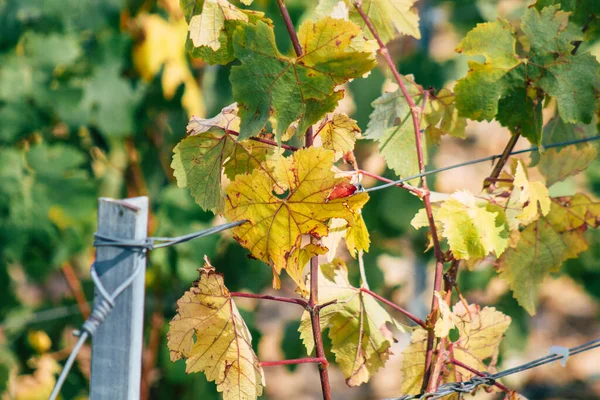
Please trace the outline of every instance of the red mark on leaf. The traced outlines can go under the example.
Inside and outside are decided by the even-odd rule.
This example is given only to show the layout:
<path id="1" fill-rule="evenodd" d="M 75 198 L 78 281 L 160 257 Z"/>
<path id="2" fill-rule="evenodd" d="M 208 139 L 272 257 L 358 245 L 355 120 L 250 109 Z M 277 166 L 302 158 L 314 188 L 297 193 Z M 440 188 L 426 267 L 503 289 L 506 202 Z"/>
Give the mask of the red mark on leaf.
<path id="1" fill-rule="evenodd" d="M 334 187 L 327 197 L 326 202 L 340 198 L 347 197 L 355 193 L 358 187 L 348 182 L 345 182 L 335 186 Z"/>

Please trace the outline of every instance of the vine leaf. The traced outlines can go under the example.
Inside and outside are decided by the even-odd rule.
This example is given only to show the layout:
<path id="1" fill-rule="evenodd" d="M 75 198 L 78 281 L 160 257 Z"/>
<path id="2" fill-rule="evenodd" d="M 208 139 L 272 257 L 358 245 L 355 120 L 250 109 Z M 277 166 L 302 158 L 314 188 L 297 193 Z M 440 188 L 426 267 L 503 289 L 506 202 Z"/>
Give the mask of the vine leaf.
<path id="1" fill-rule="evenodd" d="M 218 391 L 223 393 L 223 399 L 255 399 L 262 394 L 264 383 L 264 374 L 257 357 L 252 348 L 250 332 L 223 282 L 223 276 L 216 271 L 205 256 L 205 266 L 199 269 L 199 279 L 177 302 L 177 313 L 171 321 L 168 336 L 168 345 L 171 361 L 186 358 L 186 373 L 204 372 L 208 381 L 215 381 Z"/>
<path id="2" fill-rule="evenodd" d="M 400 177 L 408 177 L 419 173 L 419 167 L 418 156 L 416 152 L 416 141 L 410 109 L 400 89 L 393 92 L 385 93 L 374 101 L 372 103 L 373 110 L 370 117 L 365 137 L 378 142 L 379 152 L 385 159 L 388 166 Z M 423 98 L 422 88 L 414 82 L 413 77 L 403 77 L 404 82 L 411 97 L 418 103 Z"/>
<path id="3" fill-rule="evenodd" d="M 499 346 L 503 337 L 511 322 L 511 318 L 491 307 L 480 308 L 480 306 L 472 304 L 466 309 L 462 302 L 458 302 L 452 309 L 452 318 L 458 331 L 458 339 L 452 344 L 451 354 L 455 359 L 479 371 L 494 372 Z M 419 327 L 413 332 L 410 345 L 402 352 L 403 358 L 401 370 L 402 378 L 401 392 L 410 394 L 419 393 L 424 371 L 427 336 L 427 331 Z M 464 381 L 473 377 L 472 373 L 461 368 L 454 368 L 453 373 L 443 374 L 443 383 Z"/>
<path id="4" fill-rule="evenodd" d="M 405 35 L 412 36 L 417 39 L 420 39 L 419 24 L 419 16 L 414 4 L 417 0 L 365 0 L 361 2 L 361 6 L 368 18 L 373 24 L 383 42 L 386 43 L 400 35 Z M 353 5 L 354 0 L 344 0 L 343 2 L 349 11 L 350 16 L 350 20 L 358 25 L 372 39 L 372 35 L 358 12 Z M 339 8 L 340 0 L 320 0 L 316 10 L 317 14 L 321 16 L 331 15 L 335 8 Z"/>
<path id="5" fill-rule="evenodd" d="M 213 51 L 217 51 L 221 46 L 219 38 L 225 29 L 225 21 L 239 21 L 248 22 L 248 16 L 242 11 L 225 0 L 205 0 L 201 14 L 193 16 L 189 23 L 189 28 L 190 38 L 195 47 L 206 46 L 210 47 Z"/>
<path id="6" fill-rule="evenodd" d="M 378 142 L 380 152 L 384 157 L 388 166 L 392 169 L 401 177 L 407 177 L 420 173 L 417 153 L 415 152 L 416 142 L 411 110 L 402 93 L 399 89 L 393 92 L 385 93 L 372 102 L 373 111 L 371 115 L 365 137 Z M 465 138 L 466 119 L 458 114 L 456 107 L 455 95 L 447 89 L 442 89 L 436 95 L 432 95 L 427 101 L 423 109 L 423 116 L 420 128 L 424 130 L 431 143 L 439 144 L 441 136 L 447 134 L 459 138 Z M 424 92 L 423 88 L 415 82 L 412 76 L 402 77 L 409 94 L 418 105 L 423 102 Z M 427 151 L 423 148 L 425 159 L 427 163 Z"/>
<path id="7" fill-rule="evenodd" d="M 279 287 L 278 276 L 284 268 L 296 283 L 301 291 L 305 290 L 302 274 L 305 265 L 300 260 L 306 260 L 315 254 L 323 254 L 328 250 L 320 244 L 302 245 L 302 235 L 308 235 L 314 238 L 320 238 L 329 235 L 328 221 L 333 218 L 343 218 L 349 225 L 354 225 L 355 215 L 368 200 L 368 195 L 364 193 L 328 200 L 329 194 L 339 187 L 350 184 L 350 177 L 336 178 L 332 169 L 334 152 L 321 148 L 309 148 L 296 151 L 292 156 L 277 158 L 272 175 L 258 168 L 246 175 L 238 175 L 226 190 L 227 198 L 225 215 L 232 221 L 241 220 L 250 221 L 233 229 L 234 238 L 244 247 L 250 250 L 252 256 L 265 262 L 274 269 L 274 287 Z"/>
<path id="8" fill-rule="evenodd" d="M 322 243 L 328 248 L 327 259 L 330 263 L 336 256 L 339 243 L 344 239 L 348 251 L 354 259 L 360 251 L 368 252 L 370 247 L 370 236 L 364 220 L 361 213 L 356 212 L 354 216 L 354 224 L 348 224 L 345 219 L 337 218 L 333 218 L 329 224 L 329 235 L 323 238 Z"/>
<path id="9" fill-rule="evenodd" d="M 460 116 L 456 107 L 455 95 L 450 90 L 443 88 L 426 103 L 423 116 L 425 121 L 428 125 L 425 132 L 432 143 L 439 144 L 441 136 L 447 134 L 453 137 L 462 139 L 466 138 L 465 130 L 467 122 L 465 118 Z"/>
<path id="10" fill-rule="evenodd" d="M 272 26 L 272 21 L 264 16 L 264 13 L 250 10 L 243 10 L 236 7 L 226 0 L 181 0 L 181 7 L 188 24 L 189 35 L 185 47 L 192 57 L 199 58 L 212 65 L 217 64 L 226 65 L 235 59 L 233 48 L 233 37 L 236 27 L 248 24 L 256 24 L 259 20 Z"/>
<path id="11" fill-rule="evenodd" d="M 450 198 L 433 209 L 433 216 L 441 236 L 446 239 L 455 259 L 474 260 L 482 259 L 489 254 L 501 255 L 508 246 L 508 240 L 509 232 L 504 213 L 501 207 L 487 202 L 480 202 L 470 193 L 466 191 L 459 191 L 450 196 Z M 416 229 L 429 226 L 425 209 L 420 209 L 411 222 L 411 225 Z"/>
<path id="12" fill-rule="evenodd" d="M 222 169 L 231 180 L 240 174 L 252 172 L 255 168 L 269 169 L 267 159 L 276 153 L 273 146 L 250 140 L 238 141 L 236 137 L 229 133 L 229 129 L 237 129 L 239 122 L 237 115 L 237 106 L 233 104 L 223 109 L 221 113 L 212 119 L 191 118 L 187 128 L 189 136 L 178 143 L 174 150 L 173 160 L 171 165 L 179 187 L 187 187 L 195 200 L 203 209 L 221 213 L 224 208 L 224 199 Z"/>
<path id="13" fill-rule="evenodd" d="M 514 196 L 522 206 L 522 211 L 516 217 L 522 224 L 528 224 L 536 220 L 541 216 L 547 215 L 550 210 L 551 202 L 546 186 L 540 182 L 529 182 L 527 175 L 522 163 L 518 162 L 516 167 L 513 192 L 511 198 Z"/>
<path id="14" fill-rule="evenodd" d="M 502 80 L 505 78 L 506 74 L 520 64 L 520 61 L 515 53 L 516 43 L 515 31 L 507 21 L 499 20 L 495 22 L 479 24 L 467 34 L 455 51 L 471 56 L 482 55 L 486 58 L 484 64 L 470 60 L 469 65 L 470 70 L 466 77 L 458 81 L 455 91 L 457 96 L 457 106 L 461 115 L 476 120 L 491 120 L 496 116 L 498 99 L 503 93 L 504 87 Z"/>
<path id="15" fill-rule="evenodd" d="M 533 5 L 539 10 L 551 5 L 560 5 L 562 11 L 571 12 L 570 19 L 581 27 L 588 26 L 584 33 L 586 41 L 591 42 L 598 38 L 600 31 L 600 3 L 595 0 L 581 0 L 575 1 L 553 0 L 537 0 L 537 2 Z"/>
<path id="16" fill-rule="evenodd" d="M 319 129 L 319 134 L 321 138 L 323 147 L 334 151 L 334 161 L 336 161 L 343 157 L 343 155 L 350 151 L 354 150 L 355 142 L 360 136 L 361 131 L 357 124 L 357 122 L 343 113 L 336 113 L 325 119 L 325 120 Z"/>
<path id="17" fill-rule="evenodd" d="M 319 282 L 319 295 L 321 304 L 335 299 L 337 302 L 322 310 L 320 314 L 321 330 L 329 329 L 328 335 L 332 342 L 332 351 L 335 355 L 336 361 L 340 366 L 349 386 L 357 386 L 368 381 L 385 363 L 392 353 L 390 348 L 394 340 L 387 323 L 404 332 L 403 326 L 397 322 L 369 295 L 350 285 L 348 278 L 348 271 L 343 261 L 336 259 L 331 263 L 320 265 Z M 314 350 L 314 344 L 309 312 L 304 312 L 299 329 L 300 335 L 309 354 Z"/>
<path id="18" fill-rule="evenodd" d="M 233 96 L 240 106 L 241 126 L 241 139 L 256 135 L 264 128 L 272 116 L 276 121 L 276 135 L 278 139 L 294 121 L 299 119 L 298 131 L 303 132 L 328 112 L 334 109 L 343 92 L 335 92 L 335 87 L 353 78 L 358 78 L 375 67 L 376 63 L 373 51 L 368 49 L 362 36 L 360 28 L 352 22 L 327 17 L 316 22 L 306 21 L 301 25 L 298 36 L 305 54 L 296 58 L 285 57 L 277 50 L 273 29 L 263 22 L 239 27 L 234 33 L 234 51 L 241 64 L 232 68 L 230 78 L 233 88 Z"/>
<path id="19" fill-rule="evenodd" d="M 546 179 L 546 183 L 548 187 L 569 177 L 577 174 L 585 170 L 592 161 L 596 159 L 597 155 L 597 145 L 588 142 L 575 145 L 547 149 L 543 149 L 539 152 L 533 152 L 531 156 L 531 166 L 537 166 Z M 547 146 L 556 143 L 591 137 L 596 134 L 594 125 L 583 125 L 567 124 L 559 117 L 555 117 L 546 124 L 543 135 L 542 146 Z"/>
<path id="20" fill-rule="evenodd" d="M 535 314 L 539 286 L 548 275 L 553 272 L 558 272 L 563 262 L 570 258 L 575 258 L 582 252 L 587 250 L 589 245 L 585 238 L 584 234 L 588 227 L 597 228 L 600 224 L 600 204 L 581 194 L 577 194 L 571 197 L 553 198 L 549 213 L 526 226 L 521 232 L 516 243 L 503 254 L 497 262 L 500 276 L 508 282 L 515 298 L 531 315 Z"/>
<path id="21" fill-rule="evenodd" d="M 453 343 L 453 355 L 455 359 L 479 371 L 492 371 L 495 365 L 501 341 L 511 322 L 511 318 L 498 311 L 492 307 L 484 307 L 482 310 L 479 305 L 471 304 L 467 310 L 462 302 L 458 302 L 453 308 L 453 313 L 460 322 L 457 322 L 456 326 L 459 332 L 459 339 Z M 471 372 L 461 369 L 459 373 L 457 368 L 457 374 L 460 374 L 456 381 L 467 380 L 474 376 Z M 488 363 L 484 362 L 489 359 L 492 360 Z"/>
<path id="22" fill-rule="evenodd" d="M 588 53 L 572 55 L 573 41 L 581 39 L 581 32 L 576 25 L 568 24 L 568 13 L 559 10 L 559 6 L 550 6 L 539 11 L 535 8 L 526 9 L 521 21 L 521 28 L 529 44 L 525 57 L 519 57 L 515 52 L 516 33 L 507 21 L 502 20 L 478 25 L 459 44 L 457 51 L 469 55 L 484 55 L 485 63 L 469 61 L 469 74 L 456 84 L 457 105 L 461 115 L 476 120 L 490 120 L 497 116 L 500 123 L 512 130 L 518 128 L 524 136 L 536 144 L 541 140 L 541 104 L 545 94 L 556 98 L 560 117 L 567 123 L 590 123 L 594 112 L 589 106 L 596 100 L 596 93 L 600 86 L 598 60 Z"/>
<path id="23" fill-rule="evenodd" d="M 449 306 L 443 299 L 443 295 L 436 291 L 434 291 L 434 296 L 438 299 L 439 309 L 439 316 L 435 324 L 434 329 L 435 336 L 439 338 L 443 338 L 448 336 L 450 331 L 456 327 L 456 325 L 460 320 L 457 321 L 458 318 L 454 315 Z"/>

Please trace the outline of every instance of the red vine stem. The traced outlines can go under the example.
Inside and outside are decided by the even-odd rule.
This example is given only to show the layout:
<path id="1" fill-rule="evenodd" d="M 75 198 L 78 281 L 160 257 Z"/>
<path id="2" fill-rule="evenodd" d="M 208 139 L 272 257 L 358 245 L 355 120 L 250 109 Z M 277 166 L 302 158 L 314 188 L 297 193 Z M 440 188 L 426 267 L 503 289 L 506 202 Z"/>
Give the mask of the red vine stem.
<path id="1" fill-rule="evenodd" d="M 474 369 L 467 365 L 453 358 L 452 358 L 448 360 L 450 363 L 465 369 L 476 375 L 477 375 L 481 377 L 485 377 L 487 375 L 483 373 Z M 507 393 L 511 393 L 514 391 L 509 388 L 501 383 L 495 381 L 493 385 L 497 387 Z"/>
<path id="2" fill-rule="evenodd" d="M 354 6 L 379 45 L 379 52 L 383 57 L 397 82 L 402 93 L 411 110 L 412 119 L 415 136 L 417 153 L 420 173 L 424 172 L 425 168 L 419 116 L 422 112 L 421 108 L 417 107 L 409 93 L 392 59 L 386 46 L 381 39 L 372 23 L 362 8 L 360 2 L 355 1 Z M 422 197 L 428 220 L 433 244 L 436 263 L 434 282 L 434 291 L 440 291 L 443 278 L 443 272 L 444 256 L 441 249 L 433 215 L 429 192 L 426 179 L 421 176 L 421 184 L 424 194 Z M 432 386 L 437 386 L 435 382 L 430 383 L 435 337 L 433 327 L 437 318 L 437 311 L 439 307 L 438 301 L 436 296 L 432 295 L 431 311 L 428 317 L 428 332 L 424 376 L 422 388 L 423 391 Z"/>
<path id="3" fill-rule="evenodd" d="M 305 300 L 296 298 L 277 296 L 258 294 L 242 292 L 230 292 L 230 296 L 233 297 L 252 298 L 264 300 L 269 300 L 288 303 L 295 304 L 299 305 L 307 309 L 308 304 Z"/>
<path id="4" fill-rule="evenodd" d="M 324 347 L 321 333 L 320 314 L 319 316 L 320 308 L 318 302 L 318 283 L 319 269 L 318 256 L 313 256 L 310 261 L 310 292 L 307 310 L 310 312 L 312 331 L 314 339 L 316 358 L 326 361 L 318 363 L 323 400 L 331 400 L 332 398 Z M 288 11 L 283 0 L 277 0 L 277 4 L 279 8 L 294 48 L 296 54 L 299 58 L 303 54 L 303 50 L 292 22 Z M 305 132 L 305 147 L 312 147 L 314 139 L 312 126 Z"/>
<path id="5" fill-rule="evenodd" d="M 421 198 L 423 195 L 423 191 L 418 188 L 413 186 L 406 183 L 399 183 L 394 185 L 400 187 L 409 191 Z M 360 169 L 357 172 L 361 174 L 378 180 L 384 182 L 389 183 L 393 183 L 394 181 L 389 179 L 367 171 Z"/>
<path id="6" fill-rule="evenodd" d="M 317 358 L 308 358 L 294 359 L 274 361 L 264 361 L 258 364 L 262 367 L 266 367 L 284 365 L 290 365 L 306 363 L 316 363 L 328 365 L 328 361 L 324 358 L 315 357 Z"/>
<path id="7" fill-rule="evenodd" d="M 425 322 L 408 311 L 404 309 L 390 301 L 366 288 L 361 288 L 360 291 L 367 293 L 376 299 L 385 304 L 398 311 L 422 327 L 422 328 L 427 329 L 427 326 Z"/>
<path id="8" fill-rule="evenodd" d="M 275 147 L 279 147 L 292 151 L 296 151 L 299 149 L 298 147 L 286 144 L 279 144 L 275 141 L 270 140 L 265 138 L 255 137 L 251 137 L 248 139 L 255 141 L 270 145 Z M 237 136 L 239 136 L 239 132 L 233 131 L 234 130 L 225 129 L 225 132 L 230 135 Z"/>

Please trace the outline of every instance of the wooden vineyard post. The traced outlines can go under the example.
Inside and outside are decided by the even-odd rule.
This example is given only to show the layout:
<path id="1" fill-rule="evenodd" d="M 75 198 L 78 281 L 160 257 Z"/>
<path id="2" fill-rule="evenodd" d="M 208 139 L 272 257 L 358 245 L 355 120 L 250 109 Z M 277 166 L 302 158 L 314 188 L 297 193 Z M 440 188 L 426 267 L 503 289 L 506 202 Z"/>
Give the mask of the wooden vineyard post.
<path id="1" fill-rule="evenodd" d="M 138 399 L 140 395 L 141 365 L 142 355 L 146 256 L 139 248 L 97 247 L 95 268 L 101 281 L 107 292 L 111 293 L 129 277 L 136 267 L 141 269 L 130 286 L 115 300 L 115 306 L 106 319 L 98 328 L 92 339 L 91 379 L 90 396 L 91 400 Z M 139 241 L 147 238 L 148 214 L 148 197 L 138 197 L 124 200 L 116 200 L 105 198 L 99 198 L 98 223 L 98 234 L 106 237 Z M 95 293 L 95 302 L 102 300 L 97 287 Z"/>

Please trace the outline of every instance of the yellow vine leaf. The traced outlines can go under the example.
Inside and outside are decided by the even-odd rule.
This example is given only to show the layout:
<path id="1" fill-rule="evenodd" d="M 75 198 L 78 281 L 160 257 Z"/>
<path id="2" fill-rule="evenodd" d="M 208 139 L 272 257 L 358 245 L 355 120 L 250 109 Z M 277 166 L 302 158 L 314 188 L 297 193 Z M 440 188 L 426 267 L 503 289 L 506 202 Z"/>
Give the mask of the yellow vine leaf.
<path id="1" fill-rule="evenodd" d="M 568 259 L 575 258 L 590 247 L 584 235 L 588 227 L 597 228 L 600 224 L 600 203 L 589 198 L 583 194 L 577 194 L 571 197 L 553 198 L 549 212 L 544 216 L 526 226 L 520 233 L 513 247 L 509 248 L 497 261 L 500 277 L 507 280 L 515 298 L 531 315 L 535 314 L 539 286 L 550 273 L 558 272 L 563 262 Z"/>
<path id="2" fill-rule="evenodd" d="M 350 151 L 354 150 L 355 142 L 360 136 L 361 131 L 357 124 L 357 122 L 343 113 L 336 113 L 326 119 L 320 129 L 319 134 L 321 138 L 323 147 L 334 151 L 335 153 L 334 160 L 336 161 L 343 157 L 343 155 Z"/>
<path id="3" fill-rule="evenodd" d="M 168 336 L 168 345 L 171 361 L 186 358 L 186 373 L 204 372 L 208 381 L 215 381 L 218 391 L 223 393 L 223 399 L 257 399 L 262 393 L 264 384 L 264 374 L 251 344 L 251 335 L 228 291 L 223 282 L 223 278 L 205 257 L 206 262 L 204 267 L 199 269 L 199 278 L 190 289 L 177 302 L 177 313 L 171 321 Z"/>
<path id="4" fill-rule="evenodd" d="M 474 260 L 481 259 L 490 254 L 501 255 L 507 247 L 509 233 L 503 210 L 498 206 L 476 199 L 474 195 L 466 191 L 460 191 L 455 193 L 433 210 L 435 222 L 442 237 L 446 239 L 455 259 Z M 429 226 L 425 210 L 421 208 L 410 224 L 416 229 Z"/>
<path id="5" fill-rule="evenodd" d="M 452 317 L 459 334 L 458 339 L 453 343 L 450 355 L 459 361 L 481 372 L 494 372 L 499 346 L 503 337 L 511 322 L 511 318 L 491 307 L 486 307 L 482 309 L 477 305 L 468 305 L 468 311 L 460 301 L 452 308 Z M 427 337 L 427 331 L 421 328 L 417 328 L 412 335 L 410 344 L 403 352 L 401 372 L 403 378 L 401 388 L 402 393 L 412 394 L 420 392 L 425 362 L 425 353 Z M 443 383 L 461 381 L 469 379 L 474 375 L 465 369 L 455 367 L 452 374 L 443 374 Z"/>
<path id="6" fill-rule="evenodd" d="M 189 116 L 196 115 L 203 115 L 205 110 L 199 85 L 189 69 L 185 47 L 187 27 L 184 19 L 171 16 L 168 21 L 157 15 L 142 14 L 136 18 L 143 32 L 144 40 L 135 46 L 133 53 L 133 63 L 144 81 L 151 82 L 158 73 L 162 70 L 161 81 L 164 95 L 167 100 L 173 98 L 178 87 L 183 84 L 185 89 L 181 101 Z"/>
<path id="7" fill-rule="evenodd" d="M 529 182 L 526 172 L 521 161 L 517 163 L 514 180 L 514 195 L 518 197 L 519 202 L 523 207 L 522 211 L 515 217 L 523 224 L 528 224 L 539 218 L 540 214 L 543 216 L 547 215 L 550 210 L 551 201 L 546 186 L 540 182 Z"/>
<path id="8" fill-rule="evenodd" d="M 423 379 L 426 356 L 427 331 L 418 327 L 412 332 L 410 344 L 402 351 L 402 361 L 400 373 L 402 377 L 400 391 L 404 394 L 416 394 L 420 392 Z"/>
<path id="9" fill-rule="evenodd" d="M 242 11 L 225 0 L 205 0 L 203 6 L 201 14 L 193 16 L 189 23 L 189 29 L 190 37 L 195 47 L 206 46 L 210 47 L 214 51 L 218 50 L 221 46 L 219 39 L 222 32 L 225 28 L 225 21 L 236 21 L 248 22 L 248 16 Z"/>
<path id="10" fill-rule="evenodd" d="M 443 296 L 438 292 L 434 290 L 434 294 L 438 300 L 439 304 L 439 316 L 435 324 L 434 329 L 435 336 L 440 338 L 447 337 L 451 329 L 455 328 L 457 321 L 457 319 L 450 309 L 447 303 L 443 300 Z"/>
<path id="11" fill-rule="evenodd" d="M 264 261 L 272 267 L 275 274 L 273 286 L 278 287 L 278 276 L 284 268 L 303 292 L 305 289 L 302 276 L 304 265 L 300 263 L 300 254 L 303 249 L 306 256 L 326 252 L 326 248 L 318 243 L 310 247 L 302 243 L 302 235 L 308 235 L 314 238 L 321 238 L 329 234 L 328 223 L 331 218 L 343 218 L 349 225 L 354 225 L 355 215 L 368 200 L 368 195 L 364 193 L 350 196 L 333 196 L 341 188 L 352 187 L 349 177 L 336 178 L 332 169 L 334 152 L 321 148 L 309 148 L 299 150 L 289 157 L 281 157 L 276 161 L 272 174 L 256 168 L 249 174 L 237 176 L 227 189 L 225 216 L 231 221 L 249 220 L 244 224 L 233 229 L 233 236 L 241 245 L 250 250 L 252 256 Z"/>
<path id="12" fill-rule="evenodd" d="M 353 258 L 356 258 L 358 252 L 363 251 L 368 252 L 370 247 L 370 238 L 369 233 L 361 213 L 356 213 L 354 217 L 354 225 L 349 225 L 344 219 L 338 218 L 333 218 L 329 224 L 329 232 L 328 236 L 323 238 L 322 242 L 328 249 L 328 262 L 331 262 L 335 257 L 337 249 L 342 239 L 344 239 L 348 251 Z"/>
<path id="13" fill-rule="evenodd" d="M 362 8 L 370 21 L 371 21 L 383 42 L 386 43 L 400 35 L 405 35 L 412 36 L 417 39 L 420 39 L 419 22 L 419 16 L 415 6 L 416 0 L 363 0 L 361 3 Z M 346 7 L 349 11 L 350 20 L 360 26 L 367 37 L 372 38 L 372 35 L 362 18 L 354 6 L 354 0 L 344 0 Z M 321 16 L 331 15 L 333 12 L 337 17 L 340 12 L 334 13 L 335 9 L 339 9 L 339 0 L 320 0 L 316 10 L 317 14 Z"/>
<path id="14" fill-rule="evenodd" d="M 477 305 L 473 304 L 469 305 L 467 310 L 462 302 L 458 302 L 453 308 L 453 313 L 459 322 L 456 323 L 459 333 L 459 339 L 454 342 L 453 351 L 453 355 L 455 359 L 479 371 L 486 371 L 490 372 L 495 366 L 499 347 L 503 337 L 511 322 L 511 318 L 492 307 L 485 307 L 482 309 Z M 474 376 L 473 374 L 463 369 L 457 370 L 457 374 L 461 376 L 456 380 L 467 380 Z M 492 360 L 488 363 L 485 363 L 486 360 Z"/>
<path id="15" fill-rule="evenodd" d="M 361 213 L 356 213 L 354 224 L 348 225 L 345 237 L 346 245 L 349 252 L 354 259 L 360 251 L 368 252 L 370 247 L 370 241 L 369 232 Z"/>
<path id="16" fill-rule="evenodd" d="M 332 343 L 332 350 L 349 386 L 357 386 L 368 381 L 385 363 L 391 354 L 390 346 L 394 341 L 392 333 L 386 324 L 396 327 L 404 333 L 404 327 L 396 321 L 369 295 L 352 286 L 348 280 L 348 271 L 343 261 L 336 259 L 331 263 L 320 265 L 319 286 L 319 298 L 321 303 L 337 300 L 336 304 L 331 305 L 321 311 L 321 330 L 330 329 L 328 334 Z M 314 343 L 310 315 L 306 311 L 302 317 L 299 330 L 301 338 L 309 354 L 314 350 Z"/>

